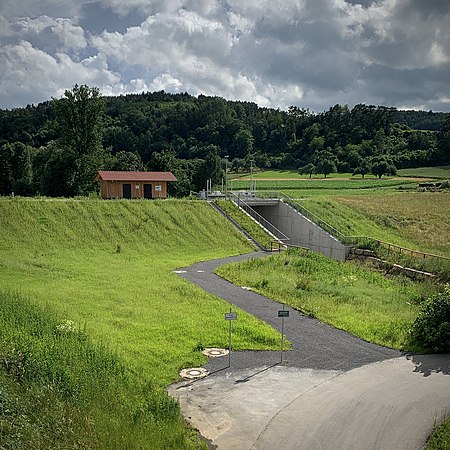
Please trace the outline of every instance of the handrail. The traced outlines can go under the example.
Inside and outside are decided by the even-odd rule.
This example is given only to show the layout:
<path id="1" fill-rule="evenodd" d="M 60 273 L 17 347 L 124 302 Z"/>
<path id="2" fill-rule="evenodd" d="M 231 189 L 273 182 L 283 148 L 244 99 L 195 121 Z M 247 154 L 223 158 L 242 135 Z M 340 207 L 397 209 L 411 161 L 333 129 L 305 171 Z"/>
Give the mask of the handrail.
<path id="1" fill-rule="evenodd" d="M 347 236 L 346 236 L 335 228 L 327 223 L 321 219 L 316 215 L 298 203 L 293 199 L 284 193 L 280 192 L 278 193 L 273 193 L 279 198 L 316 224 L 333 236 L 340 240 L 343 243 L 345 243 Z"/>
<path id="2" fill-rule="evenodd" d="M 252 208 L 243 200 L 239 196 L 234 193 L 230 193 L 230 196 L 233 202 L 240 208 L 249 215 L 257 222 L 267 230 L 271 234 L 281 242 L 289 242 L 290 238 L 282 232 L 266 219 Z"/>
<path id="3" fill-rule="evenodd" d="M 310 220 L 315 223 L 336 238 L 343 244 L 354 246 L 363 241 L 369 242 L 386 247 L 388 251 L 395 249 L 401 253 L 410 254 L 411 256 L 420 257 L 424 259 L 429 258 L 433 258 L 450 261 L 450 258 L 410 249 L 394 244 L 385 242 L 368 236 L 349 236 L 345 235 L 321 219 L 316 215 L 298 203 L 283 192 L 265 191 L 259 191 L 256 193 L 262 197 L 277 198 L 288 204 Z"/>

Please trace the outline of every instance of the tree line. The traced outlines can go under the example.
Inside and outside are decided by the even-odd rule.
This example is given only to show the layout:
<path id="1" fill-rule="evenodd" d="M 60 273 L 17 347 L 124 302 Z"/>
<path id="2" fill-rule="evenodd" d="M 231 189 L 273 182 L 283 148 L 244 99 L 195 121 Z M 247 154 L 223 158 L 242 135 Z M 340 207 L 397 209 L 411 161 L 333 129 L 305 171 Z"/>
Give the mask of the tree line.
<path id="1" fill-rule="evenodd" d="M 335 105 L 325 112 L 317 113 L 293 106 L 286 111 L 260 107 L 251 102 L 229 101 L 219 97 L 197 96 L 160 92 L 133 94 L 116 97 L 102 97 L 98 88 L 75 85 L 71 90 L 67 90 L 62 98 L 26 107 L 0 111 L 0 194 L 63 196 L 86 195 L 96 190 L 95 174 L 99 170 L 135 170 L 172 171 L 179 181 L 170 187 L 172 195 L 183 196 L 205 187 L 207 178 L 219 184 L 224 175 L 225 155 L 233 172 L 248 171 L 251 164 L 258 168 L 294 169 L 304 173 L 321 173 L 325 175 L 338 171 L 364 175 L 371 172 L 379 176 L 394 174 L 397 168 L 450 164 L 450 114 L 396 110 L 388 107 L 359 104 L 350 109 L 347 105 Z"/>

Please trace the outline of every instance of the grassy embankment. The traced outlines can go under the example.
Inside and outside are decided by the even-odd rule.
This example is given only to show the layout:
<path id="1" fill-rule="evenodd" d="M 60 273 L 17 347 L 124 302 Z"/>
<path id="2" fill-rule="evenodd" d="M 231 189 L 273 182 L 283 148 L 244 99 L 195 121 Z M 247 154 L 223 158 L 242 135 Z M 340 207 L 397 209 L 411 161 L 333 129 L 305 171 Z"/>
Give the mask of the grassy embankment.
<path id="1" fill-rule="evenodd" d="M 273 239 L 273 237 L 269 234 L 262 228 L 250 217 L 241 210 L 238 207 L 235 203 L 220 199 L 217 201 L 217 205 L 230 217 L 237 223 L 255 239 L 260 245 L 266 249 L 270 249 L 270 244 Z"/>
<path id="2" fill-rule="evenodd" d="M 3 294 L 0 310 L 13 324 L 22 321 L 37 304 L 49 310 L 30 324 L 2 328 L 0 352 L 13 360 L 18 351 L 20 356 L 16 365 L 44 380 L 40 388 L 33 382 L 21 383 L 5 362 L 1 364 L 2 377 L 9 380 L 9 399 L 30 395 L 22 412 L 23 423 L 16 424 L 0 407 L 2 440 L 7 435 L 24 440 L 30 424 L 40 420 L 34 393 L 44 402 L 51 402 L 54 394 L 56 411 L 49 408 L 49 425 L 67 412 L 75 441 L 81 428 L 87 430 L 79 446 L 89 448 L 189 448 L 198 445 L 163 389 L 177 379 L 180 368 L 196 366 L 206 362 L 199 349 L 205 346 L 227 346 L 227 325 L 222 314 L 229 309 L 228 305 L 178 277 L 172 271 L 198 261 L 252 251 L 248 242 L 204 202 L 177 201 L 155 202 L 0 199 L 0 276 Z M 251 316 L 241 311 L 233 334 L 234 349 L 269 349 L 279 347 L 279 334 Z M 83 328 L 88 344 L 56 333 L 57 324 L 72 320 L 76 329 Z M 94 374 L 104 358 L 117 360 L 109 380 L 104 373 Z M 52 430 L 34 429 L 34 448 L 48 448 L 45 434 Z M 64 389 L 67 383 L 71 386 L 81 385 L 81 394 L 70 397 L 66 406 Z M 88 355 L 80 364 L 83 373 L 73 369 L 79 353 Z M 109 348 L 97 358 L 95 349 L 101 342 Z M 56 356 L 66 348 L 68 357 Z M 92 402 L 84 402 L 95 391 Z M 92 371 L 92 377 L 83 376 Z M 128 381 L 123 383 L 124 372 Z M 108 356 L 111 350 L 116 356 Z"/>
<path id="3" fill-rule="evenodd" d="M 386 192 L 363 196 L 344 195 L 331 197 L 317 196 L 299 200 L 299 203 L 341 232 L 348 236 L 365 236 L 410 249 L 450 258 L 450 216 L 448 212 L 450 208 L 450 191 L 441 192 L 416 192 L 390 193 Z M 387 250 L 386 246 L 376 249 L 379 256 L 407 266 L 413 267 L 438 274 L 444 280 L 450 280 L 450 260 L 446 259 L 424 258 L 419 255 L 412 256 L 407 252 L 401 252 L 397 249 Z"/>
<path id="4" fill-rule="evenodd" d="M 218 274 L 236 284 L 252 287 L 256 291 L 275 300 L 289 305 L 338 328 L 343 329 L 367 341 L 403 350 L 407 345 L 408 331 L 419 310 L 419 305 L 423 298 L 434 292 L 435 286 L 425 283 L 415 283 L 403 277 L 395 277 L 388 279 L 381 273 L 361 267 L 358 263 L 334 261 L 316 253 L 296 250 L 289 251 L 260 260 L 247 261 L 218 268 Z"/>

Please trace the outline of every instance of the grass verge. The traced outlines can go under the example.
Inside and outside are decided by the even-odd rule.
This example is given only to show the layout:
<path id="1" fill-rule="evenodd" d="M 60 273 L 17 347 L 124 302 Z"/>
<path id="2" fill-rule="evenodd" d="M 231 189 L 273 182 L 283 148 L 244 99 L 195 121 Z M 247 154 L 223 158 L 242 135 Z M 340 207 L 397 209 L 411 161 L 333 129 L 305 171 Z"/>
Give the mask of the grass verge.
<path id="1" fill-rule="evenodd" d="M 16 293 L 0 292 L 0 320 L 2 324 L 0 331 L 0 436 L 1 448 L 10 449 L 26 448 L 43 449 L 55 448 L 100 449 L 147 448 L 150 435 L 153 449 L 172 448 L 186 449 L 203 447 L 183 422 L 176 401 L 168 397 L 164 391 L 142 383 L 124 365 L 117 356 L 113 354 L 102 344 L 92 342 L 85 332 L 69 321 L 60 321 L 50 309 L 36 306 L 31 300 Z"/>
<path id="2" fill-rule="evenodd" d="M 427 450 L 450 450 L 450 418 L 446 420 L 434 430 L 433 434 L 430 437 L 427 444 Z"/>

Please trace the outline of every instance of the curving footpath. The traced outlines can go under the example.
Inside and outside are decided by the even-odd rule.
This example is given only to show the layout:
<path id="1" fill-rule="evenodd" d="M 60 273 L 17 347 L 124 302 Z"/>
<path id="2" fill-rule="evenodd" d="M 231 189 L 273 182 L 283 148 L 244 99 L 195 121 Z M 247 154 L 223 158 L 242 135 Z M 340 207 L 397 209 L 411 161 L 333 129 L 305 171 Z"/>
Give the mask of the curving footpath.
<path id="1" fill-rule="evenodd" d="M 211 443 L 211 448 L 228 449 L 306 449 L 361 450 L 378 449 L 382 450 L 423 449 L 430 432 L 446 415 L 450 415 L 450 355 L 404 355 L 394 350 L 370 344 L 286 307 L 291 314 L 284 322 L 284 333 L 292 344 L 292 350 L 284 353 L 282 364 L 280 352 L 256 351 L 232 352 L 230 368 L 227 358 L 212 358 L 206 366 L 212 375 L 192 383 L 178 383 L 169 387 L 169 393 L 178 398 L 184 416 Z M 212 272 L 220 265 L 251 258 L 267 256 L 264 251 L 250 254 L 199 263 L 180 271 L 180 276 L 265 321 L 280 331 L 282 321 L 276 315 L 281 306 L 272 300 L 227 282 Z"/>

